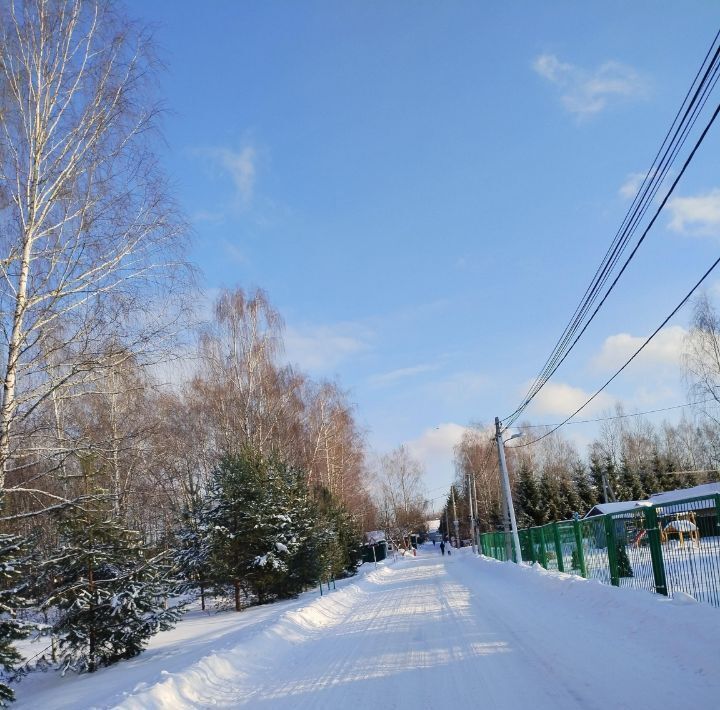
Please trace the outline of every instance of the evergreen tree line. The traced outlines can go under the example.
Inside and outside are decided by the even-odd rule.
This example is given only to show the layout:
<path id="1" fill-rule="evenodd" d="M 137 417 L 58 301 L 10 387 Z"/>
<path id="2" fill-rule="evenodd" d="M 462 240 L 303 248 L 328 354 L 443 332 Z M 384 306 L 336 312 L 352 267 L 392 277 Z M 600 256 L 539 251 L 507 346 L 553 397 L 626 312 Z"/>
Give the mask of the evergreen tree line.
<path id="1" fill-rule="evenodd" d="M 639 417 L 629 422 L 620 408 L 588 448 L 588 458 L 585 462 L 573 445 L 559 432 L 531 446 L 506 449 L 516 515 L 520 527 L 534 526 L 584 515 L 595 505 L 602 502 L 642 500 L 655 493 L 691 487 L 702 483 L 719 480 L 720 456 L 720 427 L 714 419 L 697 414 L 694 418 L 683 418 L 676 424 L 653 425 Z M 455 508 L 458 512 L 462 539 L 471 537 L 469 494 L 474 484 L 473 499 L 479 505 L 476 515 L 481 532 L 502 529 L 504 522 L 503 499 L 494 441 L 483 429 L 466 433 L 456 450 Z M 452 531 L 453 509 L 449 498 L 441 514 L 441 526 L 445 525 L 446 512 Z M 538 428 L 526 425 L 529 436 L 537 436 Z"/>
<path id="2" fill-rule="evenodd" d="M 311 483 L 306 473 L 274 456 L 266 457 L 249 447 L 224 457 L 212 473 L 206 490 L 197 493 L 172 532 L 174 542 L 161 548 L 144 540 L 138 532 L 124 527 L 114 514 L 111 502 L 96 498 L 91 505 L 54 514 L 56 544 L 44 553 L 33 537 L 0 534 L 0 680 L 0 707 L 14 697 L 8 683 L 22 660 L 13 643 L 32 634 L 46 638 L 49 644 L 32 660 L 34 666 L 56 667 L 61 671 L 89 672 L 139 654 L 156 632 L 173 627 L 187 603 L 202 594 L 204 608 L 208 592 L 218 599 L 234 598 L 235 608 L 294 596 L 319 582 L 354 574 L 360 561 L 361 532 L 349 511 L 324 487 Z"/>

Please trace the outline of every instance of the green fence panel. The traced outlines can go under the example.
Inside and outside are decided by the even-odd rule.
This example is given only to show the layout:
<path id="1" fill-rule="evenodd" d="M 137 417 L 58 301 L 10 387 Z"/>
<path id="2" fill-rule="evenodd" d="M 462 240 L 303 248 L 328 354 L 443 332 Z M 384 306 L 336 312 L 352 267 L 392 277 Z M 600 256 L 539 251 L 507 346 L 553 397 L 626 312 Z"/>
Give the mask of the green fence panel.
<path id="1" fill-rule="evenodd" d="M 559 523 L 556 522 L 551 524 L 553 540 L 555 550 L 556 566 L 557 570 L 564 573 L 564 558 Z"/>
<path id="2" fill-rule="evenodd" d="M 587 578 L 587 567 L 586 567 L 582 527 L 579 520 L 575 520 L 573 523 L 573 530 L 575 542 L 574 557 L 572 561 L 572 568 L 577 569 L 581 576 Z"/>
<path id="3" fill-rule="evenodd" d="M 720 493 L 673 501 L 663 504 L 636 506 L 625 511 L 574 521 L 562 521 L 518 531 L 523 559 L 529 562 L 538 562 L 548 569 L 570 572 L 608 584 L 636 588 L 669 595 L 683 593 L 720 608 Z M 482 554 L 503 561 L 515 558 L 510 532 L 499 531 L 480 535 Z"/>
<path id="4" fill-rule="evenodd" d="M 665 575 L 664 562 L 662 553 L 661 538 L 656 509 L 652 506 L 644 509 L 646 531 L 649 540 L 653 571 L 656 592 L 667 596 L 667 584 Z"/>
<path id="5" fill-rule="evenodd" d="M 604 520 L 608 563 L 610 574 L 610 581 L 613 586 L 619 586 L 618 553 L 615 532 L 615 521 L 611 515 L 604 515 Z"/>
<path id="6" fill-rule="evenodd" d="M 546 546 L 545 530 L 544 527 L 537 528 L 539 549 L 538 552 L 538 560 L 542 566 L 546 569 L 548 569 L 548 552 Z"/>
<path id="7" fill-rule="evenodd" d="M 659 540 L 661 544 L 664 578 L 667 593 L 671 596 L 678 590 L 700 600 L 720 607 L 720 529 L 713 535 L 703 535 L 702 530 L 712 529 L 712 523 L 717 521 L 719 509 L 717 495 L 703 499 L 692 499 L 655 506 Z"/>
<path id="8" fill-rule="evenodd" d="M 619 582 L 619 586 L 643 589 L 655 592 L 655 581 L 650 543 L 646 528 L 644 508 L 637 508 L 632 510 L 609 515 L 613 522 L 613 526 Z"/>

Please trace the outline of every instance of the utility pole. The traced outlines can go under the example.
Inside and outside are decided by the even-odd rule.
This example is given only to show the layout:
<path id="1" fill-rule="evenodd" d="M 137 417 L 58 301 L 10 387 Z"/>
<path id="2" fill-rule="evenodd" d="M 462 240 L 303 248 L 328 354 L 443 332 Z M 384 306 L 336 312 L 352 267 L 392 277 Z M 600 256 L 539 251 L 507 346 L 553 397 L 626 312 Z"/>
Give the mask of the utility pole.
<path id="1" fill-rule="evenodd" d="M 473 495 L 475 515 L 475 522 L 476 542 L 478 554 L 481 554 L 480 537 L 479 503 L 478 502 L 476 478 L 474 468 L 472 474 L 472 479 Z"/>
<path id="2" fill-rule="evenodd" d="M 503 438 L 500 425 L 500 421 L 497 416 L 495 419 L 496 432 L 495 436 L 497 447 L 500 467 L 508 512 L 510 519 L 512 536 L 516 559 L 517 563 L 522 563 L 522 557 L 520 543 L 517 528 L 517 524 L 513 504 L 508 472 L 506 463 Z"/>
<path id="3" fill-rule="evenodd" d="M 477 525 L 477 516 L 479 516 L 479 509 L 477 499 L 477 492 L 475 482 L 475 474 L 474 467 L 470 458 L 467 453 L 463 448 L 463 453 L 468 465 L 468 490 L 470 503 L 471 525 L 471 532 L 473 548 L 476 554 L 480 554 L 479 531 Z"/>
<path id="4" fill-rule="evenodd" d="M 459 522 L 457 517 L 457 513 L 454 492 L 454 484 L 451 487 L 451 492 L 453 508 L 454 516 L 454 525 L 455 531 L 456 547 L 460 548 L 459 527 Z"/>
<path id="5" fill-rule="evenodd" d="M 468 492 L 468 496 L 470 513 L 471 531 L 471 543 L 472 549 L 474 554 L 477 554 L 475 535 L 475 517 L 473 505 L 471 482 L 471 476 L 469 472 L 467 476 Z"/>

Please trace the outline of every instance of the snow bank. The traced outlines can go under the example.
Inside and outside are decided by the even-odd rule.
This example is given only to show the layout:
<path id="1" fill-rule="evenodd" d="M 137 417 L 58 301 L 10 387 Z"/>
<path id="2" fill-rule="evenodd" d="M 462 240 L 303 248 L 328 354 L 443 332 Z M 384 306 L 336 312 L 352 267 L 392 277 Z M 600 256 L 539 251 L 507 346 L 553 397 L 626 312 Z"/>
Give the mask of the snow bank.
<path id="1" fill-rule="evenodd" d="M 242 612 L 190 612 L 173 630 L 161 633 L 152 639 L 147 650 L 136 658 L 90 674 L 61 676 L 53 671 L 31 673 L 15 686 L 17 702 L 13 704 L 14 710 L 75 710 L 82 708 L 172 709 L 195 708 L 199 705 L 214 705 L 233 687 L 234 691 L 266 668 L 283 649 L 299 644 L 339 621 L 345 613 L 359 602 L 369 581 L 377 581 L 390 573 L 389 562 L 374 565 L 363 565 L 355 578 L 337 581 L 337 589 L 321 597 L 318 589 L 310 590 L 297 599 L 249 609 Z M 28 658 L 37 652 L 36 644 L 27 644 L 21 649 Z M 40 647 L 48 640 L 41 639 Z"/>

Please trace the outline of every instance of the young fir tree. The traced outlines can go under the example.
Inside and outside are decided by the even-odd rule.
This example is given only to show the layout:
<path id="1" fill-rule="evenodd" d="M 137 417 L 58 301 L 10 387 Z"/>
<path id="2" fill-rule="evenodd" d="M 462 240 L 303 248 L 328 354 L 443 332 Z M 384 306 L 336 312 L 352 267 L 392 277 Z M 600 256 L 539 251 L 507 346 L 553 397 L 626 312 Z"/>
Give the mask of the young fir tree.
<path id="1" fill-rule="evenodd" d="M 281 462 L 267 459 L 248 448 L 239 454 L 223 460 L 211 479 L 207 518 L 210 535 L 210 559 L 213 577 L 221 582 L 232 583 L 235 589 L 236 610 L 240 610 L 239 589 L 243 589 L 256 597 L 260 604 L 277 597 L 294 595 L 316 578 L 316 570 L 302 562 L 313 560 L 309 548 L 313 548 L 314 510 L 305 485 L 305 477 L 301 472 Z"/>
<path id="2" fill-rule="evenodd" d="M 44 564 L 45 577 L 52 580 L 54 588 L 42 605 L 54 618 L 51 631 L 57 638 L 62 671 L 90 672 L 118 661 L 136 656 L 143 650 L 149 638 L 159 631 L 171 628 L 182 614 L 181 606 L 167 606 L 167 600 L 177 589 L 177 582 L 170 578 L 161 556 L 153 557 L 142 544 L 137 533 L 124 529 L 104 511 L 83 512 L 79 517 L 62 519 L 60 524 L 61 542 L 55 557 Z"/>
<path id="3" fill-rule="evenodd" d="M 177 545 L 176 549 L 172 556 L 174 562 L 183 581 L 180 585 L 179 591 L 186 593 L 193 592 L 199 587 L 202 609 L 205 610 L 205 595 L 207 580 L 211 579 L 211 560 L 210 534 L 208 530 L 207 511 L 203 500 L 197 500 L 183 510 L 181 523 L 176 533 Z"/>
<path id="4" fill-rule="evenodd" d="M 559 487 L 560 517 L 557 519 L 566 520 L 571 519 L 574 513 L 579 511 L 584 506 L 573 480 L 565 477 L 560 480 Z"/>
<path id="5" fill-rule="evenodd" d="M 559 484 L 555 477 L 543 471 L 540 481 L 540 495 L 542 503 L 542 521 L 537 524 L 542 524 L 561 519 L 561 504 Z"/>
<path id="6" fill-rule="evenodd" d="M 616 553 L 618 564 L 618 571 L 619 577 L 633 577 L 634 575 L 627 551 L 625 544 L 621 541 L 618 541 L 616 547 Z"/>
<path id="7" fill-rule="evenodd" d="M 645 497 L 645 492 L 639 474 L 630 465 L 626 458 L 623 457 L 619 474 L 620 484 L 620 492 L 618 500 L 631 501 L 643 500 Z"/>
<path id="8" fill-rule="evenodd" d="M 660 492 L 660 485 L 654 462 L 649 464 L 645 464 L 639 475 L 645 499 L 653 494 Z"/>
<path id="9" fill-rule="evenodd" d="M 329 573 L 334 578 L 350 576 L 356 573 L 361 557 L 362 535 L 354 521 L 342 505 L 334 500 L 329 490 L 323 487 L 317 487 L 314 492 L 317 508 L 317 545 L 322 562 L 321 573 Z"/>
<path id="10" fill-rule="evenodd" d="M 32 631 L 32 626 L 18 619 L 17 612 L 29 604 L 24 595 L 23 571 L 27 560 L 27 542 L 17 536 L 0 533 L 0 707 L 4 707 L 14 699 L 14 693 L 7 683 L 13 675 L 17 665 L 22 659 L 14 647 L 13 643 L 26 637 Z"/>
<path id="11" fill-rule="evenodd" d="M 659 488 L 657 492 L 663 492 L 677 489 L 677 476 L 672 473 L 676 469 L 673 461 L 656 453 L 653 458 L 653 470 L 657 479 Z"/>
<path id="12" fill-rule="evenodd" d="M 520 466 L 518 474 L 517 495 L 518 520 L 521 527 L 525 527 L 541 525 L 545 520 L 542 500 L 540 490 L 536 476 L 529 466 L 524 463 Z"/>
<path id="13" fill-rule="evenodd" d="M 604 480 L 605 473 L 602 461 L 599 456 L 595 454 L 591 454 L 590 458 L 589 477 L 593 489 L 595 493 L 596 499 L 592 505 L 605 502 L 606 496 L 606 488 Z"/>
<path id="14" fill-rule="evenodd" d="M 593 486 L 590 478 L 585 467 L 582 463 L 578 463 L 574 468 L 572 480 L 578 499 L 579 508 L 571 512 L 577 512 L 581 518 L 598 502 L 597 490 Z"/>

